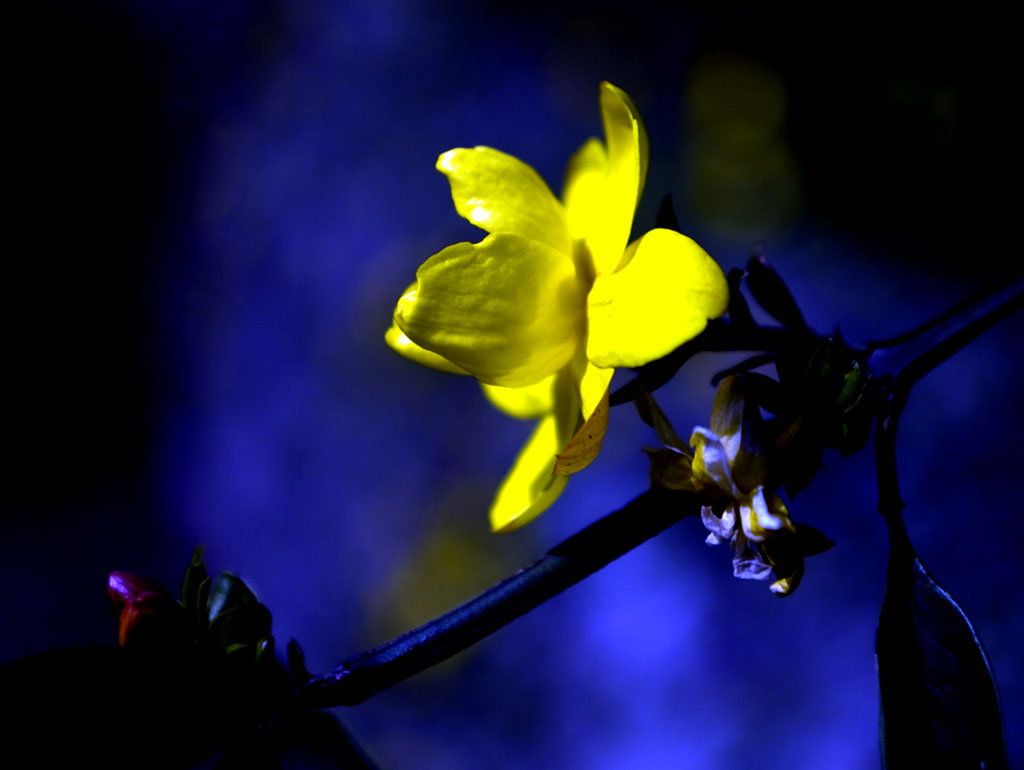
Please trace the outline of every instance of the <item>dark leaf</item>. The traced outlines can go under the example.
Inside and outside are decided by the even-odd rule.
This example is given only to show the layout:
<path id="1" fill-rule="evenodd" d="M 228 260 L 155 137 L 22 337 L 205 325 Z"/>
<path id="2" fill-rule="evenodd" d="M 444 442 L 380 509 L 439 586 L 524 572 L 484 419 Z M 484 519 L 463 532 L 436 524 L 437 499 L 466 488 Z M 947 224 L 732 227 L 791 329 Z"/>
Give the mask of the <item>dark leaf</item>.
<path id="1" fill-rule="evenodd" d="M 271 612 L 261 604 L 255 604 L 242 604 L 222 612 L 210 623 L 210 639 L 217 647 L 228 652 L 233 648 L 239 646 L 255 645 L 262 639 L 271 635 Z"/>
<path id="2" fill-rule="evenodd" d="M 649 449 L 644 450 L 648 455 L 651 463 L 650 476 L 652 487 L 666 490 L 696 493 L 703 490 L 703 485 L 695 480 L 692 470 L 692 456 L 672 449 Z"/>
<path id="3" fill-rule="evenodd" d="M 885 765 L 890 770 L 905 768 L 1008 768 L 1002 731 L 1002 720 L 994 678 L 976 632 L 959 605 L 931 578 L 908 543 L 894 545 L 890 551 L 888 583 L 879 621 L 876 644 L 882 711 L 882 741 Z"/>
<path id="4" fill-rule="evenodd" d="M 264 663 L 272 664 L 275 660 L 274 656 L 275 648 L 274 638 L 270 636 L 259 641 L 256 648 L 256 660 L 257 664 Z"/>
<path id="5" fill-rule="evenodd" d="M 732 268 L 727 275 L 727 280 L 729 288 L 729 303 L 728 312 L 730 321 L 738 326 L 753 326 L 754 322 L 747 301 L 740 291 L 740 285 L 745 275 L 744 271 L 737 268 Z"/>
<path id="6" fill-rule="evenodd" d="M 835 542 L 829 539 L 823 532 L 812 526 L 801 523 L 795 523 L 797 529 L 796 546 L 801 556 L 806 557 L 822 554 L 835 546 Z"/>
<path id="7" fill-rule="evenodd" d="M 780 432 L 776 441 L 777 453 L 773 481 L 784 483 L 786 494 L 792 499 L 809 486 L 816 476 L 821 467 L 824 447 L 819 425 L 802 417 L 791 422 Z"/>
<path id="8" fill-rule="evenodd" d="M 688 454 L 690 450 L 687 443 L 679 437 L 667 417 L 656 402 L 653 397 L 647 390 L 641 386 L 637 388 L 634 401 L 638 413 L 643 421 L 649 426 L 654 428 L 659 438 L 665 446 L 674 448 Z"/>
<path id="9" fill-rule="evenodd" d="M 788 288 L 773 268 L 769 266 L 762 255 L 757 254 L 749 260 L 747 268 L 747 285 L 760 306 L 786 327 L 802 329 L 806 328 L 804 318 Z"/>
<path id="10" fill-rule="evenodd" d="M 848 374 L 850 366 L 856 367 L 856 363 L 848 361 L 840 347 L 832 338 L 827 337 L 822 339 L 807 361 L 802 384 L 805 395 L 823 409 L 835 404 L 848 386 Z M 854 376 L 859 378 L 859 369 L 855 369 Z"/>
<path id="11" fill-rule="evenodd" d="M 204 546 L 200 545 L 194 551 L 191 562 L 186 571 L 182 587 L 182 596 L 181 600 L 194 633 L 201 636 L 205 631 L 209 621 L 208 608 L 208 600 L 211 582 L 206 570 L 202 557 Z"/>
<path id="12" fill-rule="evenodd" d="M 194 615 L 199 608 L 200 590 L 203 583 L 207 578 L 207 572 L 202 557 L 204 546 L 200 545 L 194 550 L 191 562 L 185 573 L 182 588 L 182 603 L 189 615 Z"/>
<path id="13" fill-rule="evenodd" d="M 863 407 L 849 410 L 843 419 L 841 440 L 839 446 L 840 456 L 847 457 L 853 455 L 864 447 L 869 437 L 874 420 L 874 415 L 869 405 L 864 403 Z"/>
<path id="14" fill-rule="evenodd" d="M 220 614 L 230 609 L 247 604 L 259 604 L 258 599 L 252 591 L 240 577 L 227 573 L 223 573 L 210 590 L 208 602 L 208 617 L 211 622 Z"/>
<path id="15" fill-rule="evenodd" d="M 849 408 L 859 399 L 862 394 L 862 382 L 863 378 L 860 364 L 855 360 L 849 362 L 848 368 L 843 375 L 843 379 L 838 396 L 836 397 L 835 406 L 844 410 Z"/>

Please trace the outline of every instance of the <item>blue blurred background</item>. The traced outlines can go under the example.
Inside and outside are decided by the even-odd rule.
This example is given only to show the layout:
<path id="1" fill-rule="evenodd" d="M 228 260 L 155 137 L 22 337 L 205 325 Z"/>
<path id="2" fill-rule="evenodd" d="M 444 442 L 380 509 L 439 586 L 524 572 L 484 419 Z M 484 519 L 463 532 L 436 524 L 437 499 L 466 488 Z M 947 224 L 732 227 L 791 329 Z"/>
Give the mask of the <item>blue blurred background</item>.
<path id="1" fill-rule="evenodd" d="M 506 537 L 489 534 L 485 516 L 491 494 L 531 428 L 489 408 L 472 381 L 425 370 L 398 358 L 382 342 L 394 303 L 425 256 L 481 234 L 457 217 L 434 158 L 451 147 L 486 143 L 530 161 L 558 192 L 566 158 L 600 127 L 596 85 L 607 78 L 633 95 L 650 133 L 653 160 L 636 231 L 649 228 L 662 195 L 673 192 L 681 225 L 727 268 L 741 265 L 759 240 L 820 332 L 838 325 L 854 343 L 896 334 L 940 312 L 974 290 L 1021 274 L 1016 189 L 1007 168 L 1020 143 L 1011 119 L 1010 26 L 996 19 L 857 7 L 846 15 L 785 17 L 765 4 L 692 4 L 489 2 L 149 2 L 47 0 L 5 9 L 9 203 L 5 293 L 5 478 L 0 540 L 2 660 L 59 645 L 114 642 L 104 583 L 112 568 L 153 575 L 176 587 L 194 545 L 205 542 L 210 569 L 241 573 L 273 611 L 277 639 L 299 638 L 316 672 L 452 607 L 646 488 L 646 460 L 639 448 L 656 440 L 628 407 L 615 411 L 603 454 L 534 525 Z M 810 562 L 802 588 L 782 602 L 762 584 L 733 580 L 727 550 L 707 548 L 699 522 L 688 520 L 454 660 L 340 714 L 385 768 L 863 768 L 878 767 L 874 627 L 883 592 L 886 551 L 870 451 L 846 461 L 830 455 L 816 483 L 790 505 L 794 518 L 822 528 L 838 545 Z M 1024 762 L 1024 681 L 1019 583 L 1022 318 L 1015 317 L 963 352 L 915 387 L 898 443 L 907 526 L 926 564 L 975 621 L 1000 679 L 1013 764 Z M 708 356 L 689 364 L 659 398 L 681 433 L 708 419 L 711 374 L 736 359 Z"/>

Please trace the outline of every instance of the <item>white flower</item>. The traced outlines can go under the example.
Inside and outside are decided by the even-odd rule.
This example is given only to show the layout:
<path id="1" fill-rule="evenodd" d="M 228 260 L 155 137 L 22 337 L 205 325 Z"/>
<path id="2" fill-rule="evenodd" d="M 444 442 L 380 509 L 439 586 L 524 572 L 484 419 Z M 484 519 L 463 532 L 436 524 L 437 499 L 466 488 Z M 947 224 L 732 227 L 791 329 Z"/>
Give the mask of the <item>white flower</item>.
<path id="1" fill-rule="evenodd" d="M 767 478 L 768 456 L 759 442 L 760 413 L 756 405 L 746 402 L 742 389 L 742 379 L 734 376 L 725 379 L 719 386 L 711 416 L 711 428 L 695 427 L 689 442 L 695 451 L 692 466 L 693 477 L 704 485 L 717 487 L 727 501 L 724 507 L 708 505 L 702 507 L 701 518 L 709 533 L 705 541 L 712 546 L 727 542 L 732 543 L 734 575 L 741 579 L 768 580 L 776 566 L 763 544 L 779 535 L 795 535 L 797 531 L 782 500 L 764 487 Z M 800 575 L 777 576 L 770 588 L 776 594 L 785 595 L 795 589 Z"/>

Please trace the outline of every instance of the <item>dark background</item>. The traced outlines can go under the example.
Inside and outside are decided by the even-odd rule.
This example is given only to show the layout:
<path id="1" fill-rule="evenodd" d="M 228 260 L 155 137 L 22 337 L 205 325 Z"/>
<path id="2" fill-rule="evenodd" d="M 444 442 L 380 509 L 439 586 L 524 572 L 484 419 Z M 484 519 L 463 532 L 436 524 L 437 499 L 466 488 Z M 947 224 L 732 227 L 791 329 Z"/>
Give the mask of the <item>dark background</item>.
<path id="1" fill-rule="evenodd" d="M 403 362 L 382 343 L 393 304 L 424 257 L 478 233 L 456 216 L 435 156 L 456 145 L 490 144 L 531 162 L 558 192 L 566 158 L 600 127 L 596 84 L 607 78 L 633 95 L 651 135 L 651 169 L 635 232 L 650 228 L 660 196 L 673 192 L 682 226 L 726 268 L 741 265 L 759 240 L 820 332 L 839 326 L 853 343 L 893 335 L 931 317 L 974 291 L 1021 275 L 1016 227 L 1019 130 L 1009 117 L 1019 90 L 1008 21 L 976 10 L 951 18 L 917 8 L 850 7 L 814 16 L 732 4 L 664 10 L 654 3 L 425 3 L 105 2 L 43 2 L 5 9 L 8 221 L 5 315 L 4 489 L 0 541 L 4 659 L 56 646 L 113 642 L 104 584 L 112 568 L 150 574 L 176 587 L 194 545 L 205 542 L 210 566 L 243 574 L 274 612 L 278 640 L 298 637 L 317 671 L 451 607 L 644 489 L 652 434 L 623 406 L 593 469 L 575 478 L 557 505 L 527 529 L 501 538 L 487 532 L 485 512 L 494 489 L 530 428 L 491 410 L 472 383 Z M 794 518 L 822 528 L 838 546 L 810 562 L 803 587 L 781 603 L 763 585 L 733 580 L 726 550 L 706 548 L 699 523 L 684 523 L 455 660 L 342 715 L 385 767 L 510 768 L 742 767 L 857 768 L 878 766 L 873 630 L 884 587 L 886 546 L 869 452 L 848 460 L 829 455 L 816 483 L 789 506 Z M 1022 321 L 1013 317 L 917 386 L 901 426 L 899 453 L 908 528 L 926 564 L 975 621 L 999 677 L 1008 725 L 1024 720 L 1018 584 Z M 681 433 L 708 419 L 711 373 L 734 359 L 706 357 L 689 365 L 660 398 Z M 1010 731 L 1011 764 L 1024 762 L 1023 746 Z"/>

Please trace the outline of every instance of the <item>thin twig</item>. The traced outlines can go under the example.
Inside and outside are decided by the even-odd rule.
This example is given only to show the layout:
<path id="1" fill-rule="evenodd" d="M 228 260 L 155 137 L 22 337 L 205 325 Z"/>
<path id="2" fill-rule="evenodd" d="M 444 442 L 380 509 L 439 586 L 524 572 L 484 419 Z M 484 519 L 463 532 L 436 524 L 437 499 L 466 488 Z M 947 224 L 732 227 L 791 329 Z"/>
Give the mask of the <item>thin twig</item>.
<path id="1" fill-rule="evenodd" d="M 1024 279 L 1019 279 L 1001 289 L 960 306 L 956 310 L 942 314 L 939 318 L 895 339 L 900 340 L 897 344 L 873 343 L 869 348 L 868 366 L 874 377 L 893 377 L 892 389 L 908 390 L 913 383 L 993 326 L 1024 307 Z"/>

